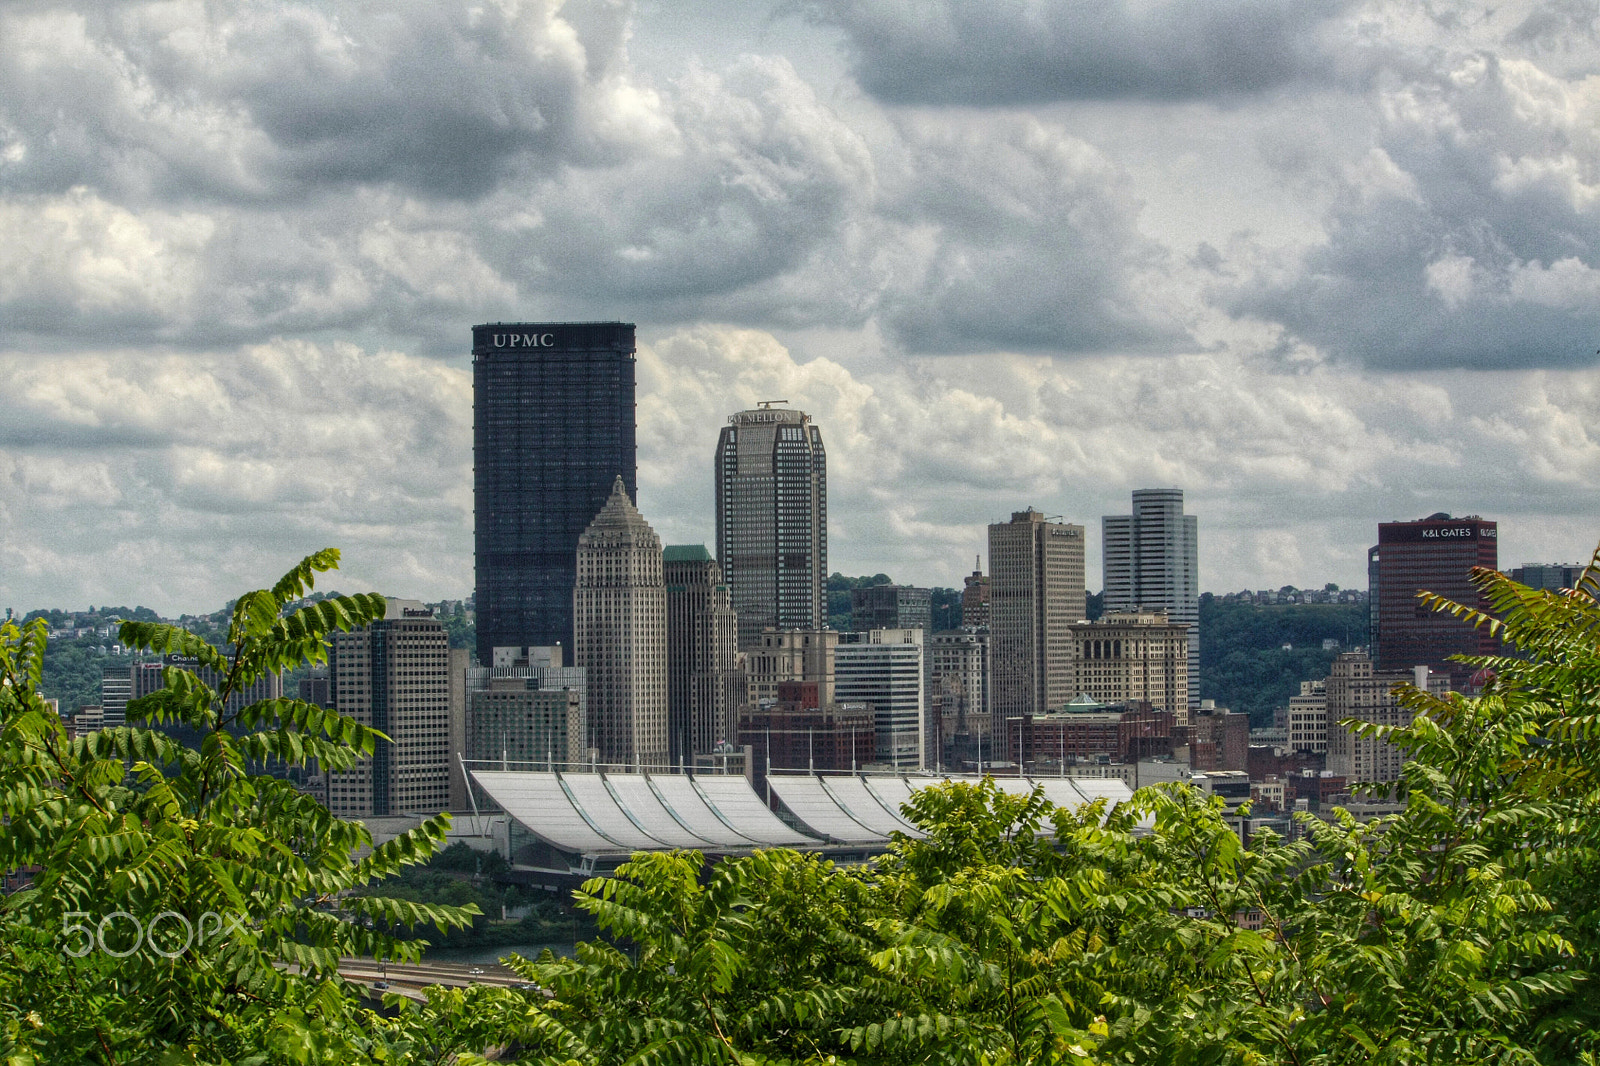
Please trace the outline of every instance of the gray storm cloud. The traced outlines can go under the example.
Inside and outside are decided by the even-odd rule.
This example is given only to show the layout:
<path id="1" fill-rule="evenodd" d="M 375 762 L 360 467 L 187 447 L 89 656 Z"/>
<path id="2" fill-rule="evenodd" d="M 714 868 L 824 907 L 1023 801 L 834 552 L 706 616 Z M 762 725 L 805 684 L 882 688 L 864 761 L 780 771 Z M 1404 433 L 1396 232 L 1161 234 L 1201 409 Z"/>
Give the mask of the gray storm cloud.
<path id="1" fill-rule="evenodd" d="M 483 5 L 407 0 L 379 5 L 181 1 L 177 3 L 15 4 L 0 13 L 0 113 L 14 148 L 6 181 L 15 188 L 51 192 L 82 183 L 131 196 L 172 196 L 280 203 L 333 187 L 387 182 L 425 196 L 472 198 L 491 190 L 509 167 L 625 158 L 641 121 L 648 125 L 649 104 L 626 79 L 621 60 L 622 28 L 613 18 L 567 19 L 558 0 L 523 0 Z"/>
<path id="2" fill-rule="evenodd" d="M 1150 4 L 1122 0 L 1000 0 L 979 4 L 951 0 L 912 4 L 900 0 L 811 0 L 804 8 L 815 19 L 845 31 L 857 76 L 868 91 L 895 104 L 1029 105 L 1048 101 L 1130 98 L 1157 100 L 1207 99 L 1264 92 L 1294 81 L 1323 80 L 1336 66 L 1327 38 L 1328 22 L 1352 6 L 1347 0 L 1286 4 L 1265 0 L 1159 0 Z"/>
<path id="3" fill-rule="evenodd" d="M 676 36 L 670 11 L 613 1 L 371 4 L 245 0 L 64 4 L 32 0 L 0 6 L 0 606 L 140 601 L 164 608 L 207 609 L 305 551 L 333 543 L 347 549 L 349 585 L 430 597 L 464 595 L 471 583 L 470 323 L 504 318 L 620 318 L 640 323 L 641 506 L 669 540 L 710 539 L 709 452 L 725 413 L 782 395 L 815 414 L 829 442 L 835 565 L 947 584 L 969 569 L 987 522 L 1032 504 L 1093 524 L 1143 484 L 1183 484 L 1204 522 L 1206 587 L 1360 580 L 1373 522 L 1445 509 L 1500 516 L 1506 562 L 1586 553 L 1600 481 L 1600 400 L 1592 381 L 1600 302 L 1600 56 L 1591 12 L 1563 2 L 1433 7 L 1394 0 L 1290 6 L 1245 2 L 894 4 L 878 0 L 724 11 L 731 46 Z"/>
<path id="4" fill-rule="evenodd" d="M 1381 93 L 1377 144 L 1365 159 L 1344 169 L 1327 223 L 1327 240 L 1308 252 L 1299 271 L 1276 283 L 1249 282 L 1234 297 L 1236 308 L 1276 320 L 1331 354 L 1373 366 L 1403 369 L 1592 366 L 1600 343 L 1600 235 L 1600 77 L 1556 78 L 1529 61 L 1465 53 L 1445 62 L 1433 76 Z"/>

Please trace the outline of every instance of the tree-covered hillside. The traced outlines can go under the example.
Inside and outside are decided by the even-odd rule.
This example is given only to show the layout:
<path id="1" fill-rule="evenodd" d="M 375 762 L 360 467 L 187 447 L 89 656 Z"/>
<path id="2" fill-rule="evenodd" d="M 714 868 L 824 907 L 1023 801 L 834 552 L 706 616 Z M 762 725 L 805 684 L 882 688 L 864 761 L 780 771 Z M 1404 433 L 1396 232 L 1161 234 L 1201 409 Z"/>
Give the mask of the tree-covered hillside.
<path id="1" fill-rule="evenodd" d="M 1366 604 L 1290 604 L 1264 605 L 1224 601 L 1208 593 L 1200 601 L 1201 658 L 1200 697 L 1251 715 L 1252 725 L 1269 725 L 1274 708 L 1285 705 L 1299 690 L 1300 681 L 1325 678 L 1333 659 L 1342 651 L 1366 645 L 1368 638 L 1368 617 Z M 1327 638 L 1339 642 L 1337 649 L 1325 650 L 1322 645 Z"/>
<path id="2" fill-rule="evenodd" d="M 61 713 L 71 716 L 81 707 L 101 704 L 102 672 L 107 667 L 128 666 L 135 658 L 119 650 L 115 629 L 122 620 L 162 622 L 156 612 L 144 606 L 90 608 L 85 611 L 46 609 L 31 611 L 22 622 L 43 619 L 53 634 L 43 658 L 42 696 L 58 700 Z M 459 599 L 430 604 L 445 628 L 452 648 L 475 647 L 475 623 Z M 206 615 L 184 615 L 175 621 L 205 639 L 222 642 L 233 605 L 229 604 Z M 284 674 L 284 691 L 293 696 L 298 680 L 310 672 L 303 663 Z M 301 603 L 314 603 L 341 595 L 333 591 L 310 593 Z"/>
<path id="3" fill-rule="evenodd" d="M 851 594 L 852 589 L 894 584 L 893 578 L 881 573 L 869 576 L 851 577 L 836 572 L 829 577 L 827 585 L 828 593 L 829 628 L 847 632 L 853 629 Z M 933 587 L 931 593 L 932 631 L 936 632 L 957 628 L 961 625 L 961 590 L 944 587 Z"/>

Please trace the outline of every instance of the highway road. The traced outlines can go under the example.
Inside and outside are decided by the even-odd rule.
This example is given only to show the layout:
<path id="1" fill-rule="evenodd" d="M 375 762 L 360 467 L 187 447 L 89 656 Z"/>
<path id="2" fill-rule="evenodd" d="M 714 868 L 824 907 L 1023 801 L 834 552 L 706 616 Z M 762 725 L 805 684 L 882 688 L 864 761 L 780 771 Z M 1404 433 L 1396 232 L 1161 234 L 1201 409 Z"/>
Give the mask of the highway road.
<path id="1" fill-rule="evenodd" d="M 343 958 L 340 964 L 340 974 L 348 980 L 372 987 L 375 982 L 386 981 L 389 986 L 388 990 L 422 1001 L 421 988 L 430 985 L 464 987 L 476 984 L 514 987 L 525 981 L 508 968 L 497 963 L 476 964 L 438 961 L 413 964 L 379 963 L 369 958 Z"/>

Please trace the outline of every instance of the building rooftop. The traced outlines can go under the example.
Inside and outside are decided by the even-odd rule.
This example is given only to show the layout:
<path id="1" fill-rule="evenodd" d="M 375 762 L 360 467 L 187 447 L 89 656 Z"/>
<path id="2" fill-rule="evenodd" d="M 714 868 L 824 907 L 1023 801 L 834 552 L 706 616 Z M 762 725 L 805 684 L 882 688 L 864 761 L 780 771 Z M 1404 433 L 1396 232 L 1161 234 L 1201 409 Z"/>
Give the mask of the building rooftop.
<path id="1" fill-rule="evenodd" d="M 682 562 L 710 562 L 713 558 L 704 544 L 695 545 L 668 545 L 663 548 L 663 563 Z"/>
<path id="2" fill-rule="evenodd" d="M 591 538 L 598 534 L 620 532 L 634 534 L 643 532 L 654 538 L 654 532 L 629 498 L 622 476 L 618 474 L 614 481 L 611 493 L 602 509 L 591 522 L 580 539 L 580 546 L 588 544 Z"/>

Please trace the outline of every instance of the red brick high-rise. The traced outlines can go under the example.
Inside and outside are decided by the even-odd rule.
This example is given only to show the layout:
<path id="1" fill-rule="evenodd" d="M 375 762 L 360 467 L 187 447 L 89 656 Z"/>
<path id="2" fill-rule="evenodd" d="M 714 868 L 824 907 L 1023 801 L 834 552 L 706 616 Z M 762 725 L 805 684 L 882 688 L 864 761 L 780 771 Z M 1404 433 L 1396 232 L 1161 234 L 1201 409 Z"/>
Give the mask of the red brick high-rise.
<path id="1" fill-rule="evenodd" d="M 1416 597 L 1419 589 L 1436 593 L 1463 605 L 1485 607 L 1469 580 L 1472 567 L 1498 568 L 1497 523 L 1472 516 L 1457 518 L 1440 512 L 1417 521 L 1380 523 L 1378 545 L 1372 549 L 1369 570 L 1376 670 L 1401 672 L 1422 664 L 1451 675 L 1453 689 L 1465 689 L 1474 671 L 1470 667 L 1446 661 L 1453 654 L 1482 655 L 1495 654 L 1499 645 L 1485 629 L 1475 629 L 1447 614 L 1431 611 Z"/>

